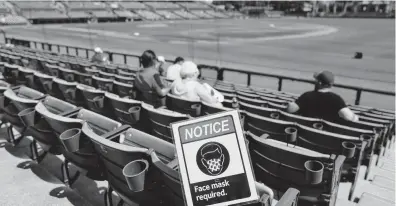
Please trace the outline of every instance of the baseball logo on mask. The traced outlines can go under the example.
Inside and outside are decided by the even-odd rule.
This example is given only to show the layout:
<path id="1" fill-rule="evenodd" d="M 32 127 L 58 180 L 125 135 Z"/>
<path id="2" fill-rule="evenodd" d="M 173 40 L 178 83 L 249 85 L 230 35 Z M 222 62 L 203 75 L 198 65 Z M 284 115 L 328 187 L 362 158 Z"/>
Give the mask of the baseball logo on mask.
<path id="1" fill-rule="evenodd" d="M 196 156 L 196 158 L 197 164 L 199 168 L 204 174 L 212 176 L 216 176 L 222 174 L 228 167 L 230 160 L 229 154 L 226 148 L 221 144 L 217 142 L 208 142 L 200 147 Z"/>

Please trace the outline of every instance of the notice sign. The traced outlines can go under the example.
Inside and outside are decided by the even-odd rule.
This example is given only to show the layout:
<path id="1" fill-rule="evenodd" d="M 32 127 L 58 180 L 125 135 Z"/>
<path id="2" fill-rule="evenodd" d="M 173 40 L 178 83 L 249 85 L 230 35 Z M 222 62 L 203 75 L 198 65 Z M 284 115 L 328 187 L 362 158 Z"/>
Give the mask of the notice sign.
<path id="1" fill-rule="evenodd" d="M 175 123 L 171 125 L 179 162 L 179 169 L 181 174 L 185 200 L 188 206 L 215 205 L 230 205 L 250 202 L 258 200 L 258 195 L 256 191 L 254 178 L 252 173 L 250 160 L 248 155 L 238 112 L 235 110 Z"/>

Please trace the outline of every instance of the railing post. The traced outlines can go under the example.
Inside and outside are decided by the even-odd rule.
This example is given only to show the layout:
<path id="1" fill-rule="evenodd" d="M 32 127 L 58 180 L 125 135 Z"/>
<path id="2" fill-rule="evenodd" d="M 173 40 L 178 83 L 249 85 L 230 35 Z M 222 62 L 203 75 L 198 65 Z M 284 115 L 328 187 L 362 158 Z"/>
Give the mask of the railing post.
<path id="1" fill-rule="evenodd" d="M 356 94 L 355 105 L 359 105 L 360 104 L 361 94 L 362 90 L 358 89 Z"/>
<path id="2" fill-rule="evenodd" d="M 282 91 L 282 88 L 283 78 L 279 77 L 278 78 L 278 91 Z"/>
<path id="3" fill-rule="evenodd" d="M 57 45 L 57 48 L 59 54 L 60 52 L 60 45 Z"/>
<path id="4" fill-rule="evenodd" d="M 65 46 L 66 50 L 66 54 L 69 55 L 69 47 L 67 46 Z"/>
<path id="5" fill-rule="evenodd" d="M 217 68 L 217 80 L 223 81 L 224 79 L 224 69 L 222 68 Z"/>
<path id="6" fill-rule="evenodd" d="M 247 73 L 247 86 L 250 86 L 251 84 L 251 74 L 249 73 Z"/>
<path id="7" fill-rule="evenodd" d="M 5 31 L 1 29 L 2 30 L 0 30 L 3 35 L 5 45 L 7 43 L 7 39 Z"/>
<path id="8" fill-rule="evenodd" d="M 110 53 L 109 51 L 109 61 L 112 62 L 113 62 L 113 53 Z"/>
<path id="9" fill-rule="evenodd" d="M 76 56 L 79 56 L 79 52 L 78 48 L 75 48 L 76 52 Z"/>
<path id="10" fill-rule="evenodd" d="M 123 57 L 124 59 L 124 64 L 127 64 L 127 57 L 124 53 Z"/>

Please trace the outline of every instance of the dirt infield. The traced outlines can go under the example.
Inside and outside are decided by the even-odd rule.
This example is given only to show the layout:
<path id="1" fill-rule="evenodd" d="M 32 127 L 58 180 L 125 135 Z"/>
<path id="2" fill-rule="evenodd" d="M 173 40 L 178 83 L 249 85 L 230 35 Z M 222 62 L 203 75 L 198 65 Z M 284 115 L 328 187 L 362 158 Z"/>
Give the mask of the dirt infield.
<path id="1" fill-rule="evenodd" d="M 126 53 L 139 54 L 146 49 L 153 49 L 159 54 L 171 59 L 177 56 L 183 56 L 194 60 L 199 63 L 206 63 L 215 65 L 304 78 L 310 78 L 314 72 L 321 70 L 328 70 L 334 72 L 337 76 L 336 82 L 364 87 L 394 91 L 395 83 L 395 19 L 390 19 L 254 19 L 250 20 L 205 20 L 121 23 L 97 24 L 93 25 L 83 24 L 52 25 L 23 27 L 11 27 L 6 29 L 7 36 L 12 37 L 78 46 L 87 47 L 101 46 L 104 50 L 118 51 Z M 363 93 L 361 104 L 394 109 L 394 97 L 386 97 Z M 296 93 L 300 93 L 313 86 L 293 82 L 284 82 L 284 90 Z M 251 82 L 255 85 L 272 88 L 277 88 L 277 81 L 273 79 L 266 79 L 253 77 Z M 247 78 L 240 75 L 225 73 L 225 80 L 237 83 L 245 83 Z M 353 103 L 355 92 L 338 90 L 348 102 Z M 363 59 L 357 60 L 352 58 L 356 50 L 364 53 Z M 131 60 L 131 65 L 137 62 Z"/>

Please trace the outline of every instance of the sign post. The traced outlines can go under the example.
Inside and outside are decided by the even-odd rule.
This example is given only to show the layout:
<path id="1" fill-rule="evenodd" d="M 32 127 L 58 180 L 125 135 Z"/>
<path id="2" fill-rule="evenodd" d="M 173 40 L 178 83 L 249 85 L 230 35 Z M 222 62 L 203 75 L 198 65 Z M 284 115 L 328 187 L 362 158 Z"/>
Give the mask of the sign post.
<path id="1" fill-rule="evenodd" d="M 255 186 L 255 182 L 249 157 L 240 121 L 238 112 L 234 110 L 171 124 L 173 136 L 176 148 L 185 200 L 187 206 L 216 205 L 221 206 L 248 203 L 258 200 L 258 196 Z"/>

